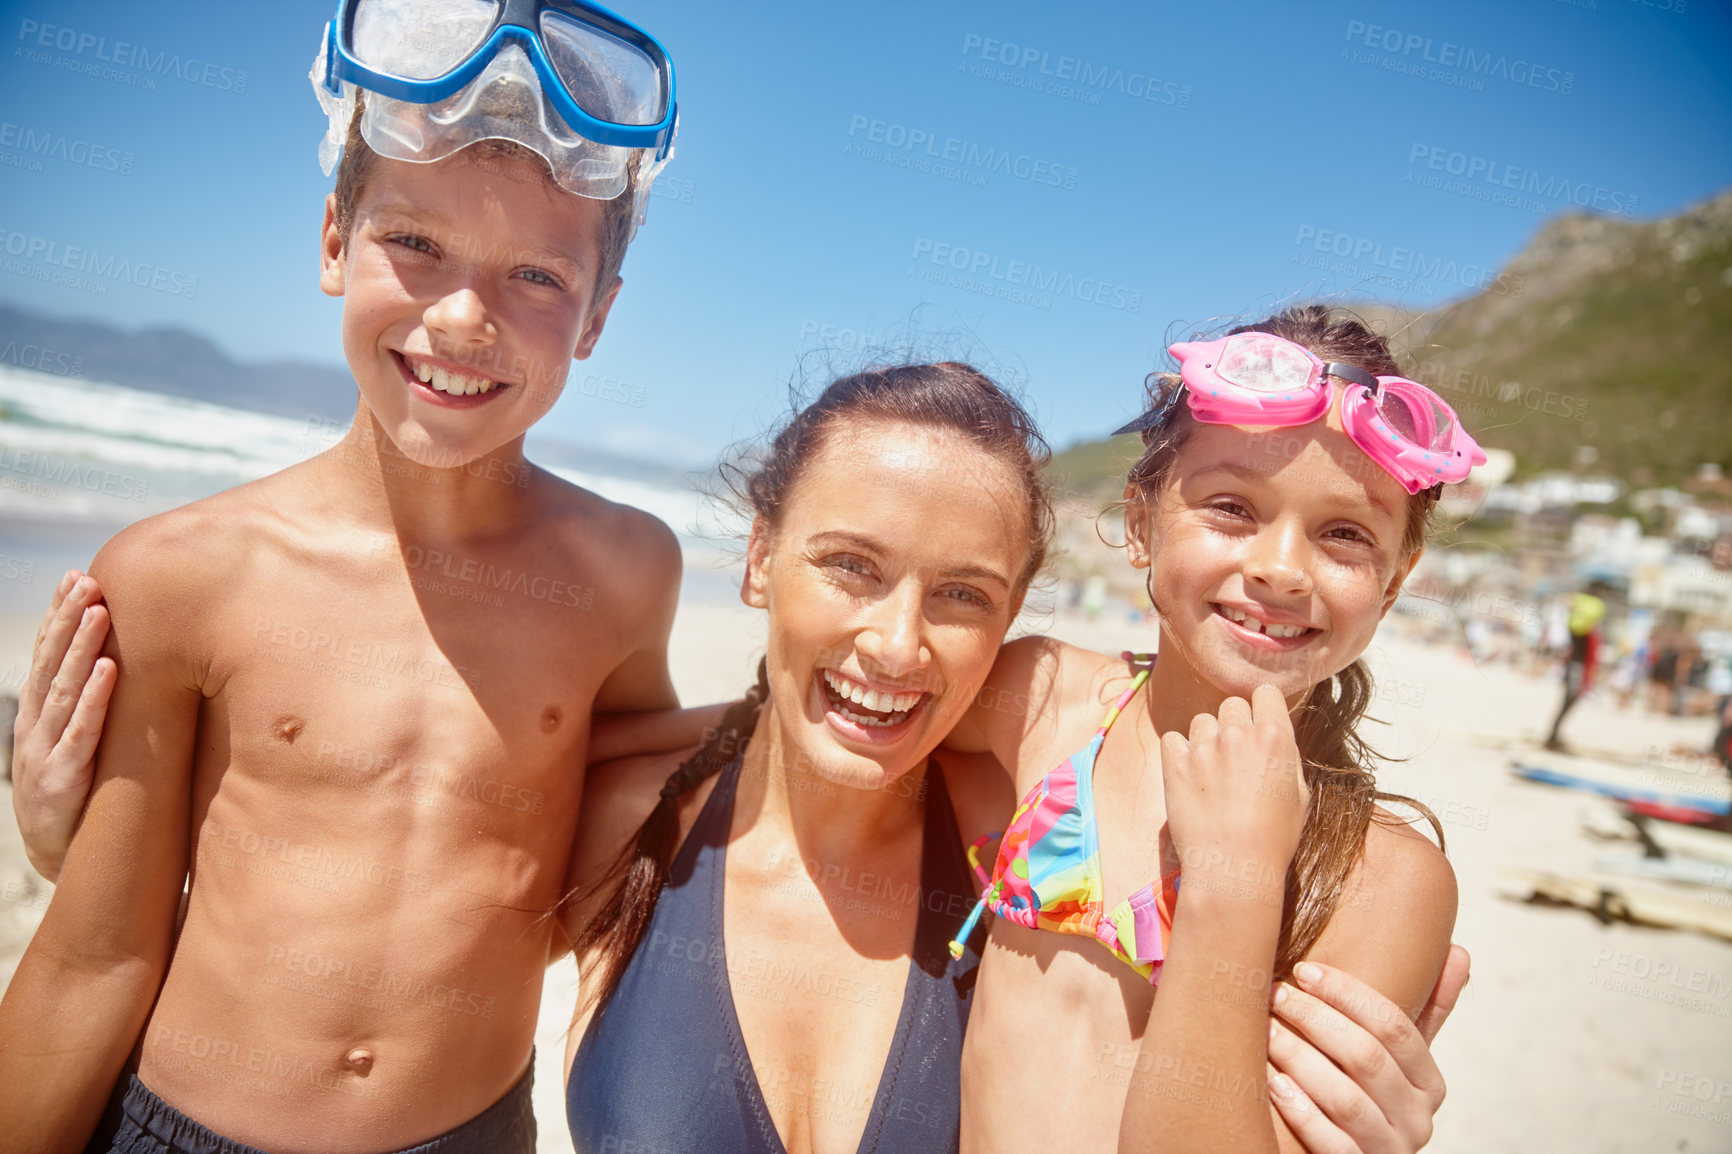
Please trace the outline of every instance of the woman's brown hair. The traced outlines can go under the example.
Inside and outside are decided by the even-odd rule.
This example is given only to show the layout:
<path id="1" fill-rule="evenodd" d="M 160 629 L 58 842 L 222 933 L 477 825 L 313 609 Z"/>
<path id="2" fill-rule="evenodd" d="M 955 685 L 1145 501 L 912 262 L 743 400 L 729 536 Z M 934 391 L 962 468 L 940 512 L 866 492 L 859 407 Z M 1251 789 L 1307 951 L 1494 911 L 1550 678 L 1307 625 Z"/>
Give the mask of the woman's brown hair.
<path id="1" fill-rule="evenodd" d="M 1333 677 L 1314 686 L 1294 716 L 1296 736 L 1310 790 L 1309 807 L 1297 851 L 1287 873 L 1281 933 L 1276 956 L 1276 977 L 1285 977 L 1315 944 L 1339 903 L 1347 879 L 1362 853 L 1377 801 L 1388 800 L 1414 807 L 1431 823 L 1442 846 L 1444 833 L 1434 813 L 1414 799 L 1378 791 L 1373 777 L 1378 757 L 1357 731 L 1374 693 L 1373 678 L 1363 661 L 1357 659 Z M 1395 362 L 1387 341 L 1355 319 L 1320 305 L 1292 307 L 1268 318 L 1230 331 L 1269 333 L 1306 347 L 1326 361 L 1353 364 L 1375 375 L 1405 375 Z M 1155 494 L 1170 478 L 1179 453 L 1198 424 L 1183 401 L 1183 385 L 1174 373 L 1154 373 L 1145 381 L 1149 407 L 1163 412 L 1161 420 L 1143 432 L 1144 452 L 1130 470 L 1128 481 L 1140 494 Z M 1428 533 L 1441 486 L 1411 495 L 1399 553 L 1406 558 L 1422 547 Z"/>
<path id="2" fill-rule="evenodd" d="M 812 403 L 798 408 L 764 446 L 724 466 L 723 479 L 741 510 L 777 528 L 800 475 L 839 427 L 868 422 L 903 423 L 926 429 L 953 431 L 1011 468 L 1026 501 L 1029 553 L 1015 589 L 1020 595 L 1042 568 L 1052 539 L 1054 516 L 1044 469 L 1050 453 L 1032 418 L 1010 394 L 972 366 L 957 361 L 872 368 L 834 380 Z M 601 908 L 579 931 L 573 946 L 579 958 L 598 949 L 597 970 L 584 1004 L 606 1005 L 649 924 L 677 847 L 679 798 L 744 754 L 768 693 L 767 664 L 760 660 L 756 684 L 743 700 L 733 704 L 699 749 L 667 779 L 656 806 L 610 869 L 611 892 Z"/>

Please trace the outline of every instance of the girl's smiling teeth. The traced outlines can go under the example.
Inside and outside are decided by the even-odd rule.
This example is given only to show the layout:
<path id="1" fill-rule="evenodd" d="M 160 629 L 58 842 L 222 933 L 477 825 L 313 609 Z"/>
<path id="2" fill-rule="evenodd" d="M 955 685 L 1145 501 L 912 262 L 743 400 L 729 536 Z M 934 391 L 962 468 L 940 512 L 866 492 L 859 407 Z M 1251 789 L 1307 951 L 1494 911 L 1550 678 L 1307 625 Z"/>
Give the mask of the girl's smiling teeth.
<path id="1" fill-rule="evenodd" d="M 1276 639 L 1289 639 L 1298 637 L 1313 631 L 1310 627 L 1295 624 L 1285 625 L 1265 622 L 1249 613 L 1224 605 L 1216 604 L 1214 608 L 1216 613 L 1250 631 L 1264 634 Z"/>
<path id="2" fill-rule="evenodd" d="M 880 692 L 829 669 L 822 669 L 821 674 L 829 706 L 848 721 L 864 727 L 887 727 L 902 723 L 927 694 L 922 691 L 895 693 Z"/>
<path id="3" fill-rule="evenodd" d="M 498 386 L 497 381 L 452 371 L 406 354 L 400 354 L 412 375 L 434 390 L 457 396 L 484 394 L 490 392 Z"/>

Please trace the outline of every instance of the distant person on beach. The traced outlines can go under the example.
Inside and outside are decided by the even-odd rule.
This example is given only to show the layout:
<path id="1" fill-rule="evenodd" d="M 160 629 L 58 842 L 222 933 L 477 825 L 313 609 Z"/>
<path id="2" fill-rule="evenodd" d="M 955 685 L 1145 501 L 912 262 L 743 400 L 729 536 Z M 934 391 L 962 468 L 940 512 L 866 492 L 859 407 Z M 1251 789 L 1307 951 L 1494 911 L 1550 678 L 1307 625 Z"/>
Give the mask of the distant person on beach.
<path id="1" fill-rule="evenodd" d="M 577 1150 L 955 1150 L 961 1114 L 961 1060 L 979 945 L 955 958 L 946 949 L 975 892 L 963 846 L 1007 821 L 1011 786 L 991 757 L 932 750 L 958 718 L 1024 715 L 1029 700 L 981 686 L 1046 550 L 1051 518 L 1039 466 L 1046 453 L 1026 414 L 988 379 L 962 364 L 875 369 L 833 382 L 730 474 L 752 523 L 742 599 L 766 610 L 770 647 L 756 686 L 698 741 L 690 721 L 722 711 L 651 714 L 615 725 L 614 745 L 646 751 L 589 770 L 561 920 L 576 941 L 583 986 L 566 1054 L 568 1115 Z M 1457 949 L 1415 1026 L 1401 1008 L 1352 974 L 1329 966 L 1275 1010 L 1293 1028 L 1276 1034 L 1268 1059 L 1298 1089 L 1280 1107 L 1284 1123 L 1315 1154 L 1418 1150 L 1429 1133 L 1443 1083 L 1426 1047 L 1465 981 L 1467 957 Z M 64 582 L 43 629 L 19 732 L 21 813 L 42 803 L 46 777 L 66 781 L 59 797 L 80 793 L 113 670 L 92 677 L 103 623 L 89 582 Z M 1252 993 L 1269 1012 L 1267 988 Z"/>
<path id="2" fill-rule="evenodd" d="M 1679 712 L 1679 666 L 1685 643 L 1682 631 L 1667 628 L 1656 632 L 1653 644 L 1653 659 L 1648 671 L 1649 693 L 1648 705 L 1650 710 L 1675 715 Z"/>
<path id="3" fill-rule="evenodd" d="M 1572 593 L 1567 622 L 1568 638 L 1563 675 L 1564 695 L 1545 742 L 1545 748 L 1557 752 L 1566 752 L 1559 732 L 1563 721 L 1582 695 L 1592 687 L 1601 646 L 1602 626 L 1607 610 L 1605 598 L 1611 590 L 1604 582 L 1593 581 L 1586 590 Z"/>
<path id="4" fill-rule="evenodd" d="M 1708 686 L 1711 663 L 1708 655 L 1701 646 L 1698 638 L 1692 637 L 1689 643 L 1681 653 L 1677 672 L 1678 680 L 1676 713 L 1680 716 L 1696 716 L 1708 710 L 1711 693 Z"/>
<path id="5" fill-rule="evenodd" d="M 529 1084 L 535 1022 L 571 845 L 594 713 L 675 707 L 665 648 L 680 581 L 679 545 L 661 521 L 562 481 L 523 459 L 523 436 L 559 399 L 572 361 L 594 350 L 622 284 L 618 271 L 674 129 L 671 64 L 650 35 L 614 18 L 553 4 L 535 28 L 414 24 L 415 5 L 348 0 L 328 27 L 312 79 L 330 121 L 324 160 L 342 156 L 320 231 L 319 288 L 343 302 L 341 338 L 360 395 L 352 428 L 333 449 L 274 475 L 132 525 L 105 544 L 92 566 L 112 622 L 102 677 L 114 690 L 90 798 L 46 914 L 0 1005 L 0 1150 L 30 1151 L 112 1151 L 321 1150 L 341 1154 L 404 1149 L 528 1154 L 536 1145 Z M 474 69 L 455 93 L 400 76 L 441 76 L 460 65 Z"/>
<path id="6" fill-rule="evenodd" d="M 1727 695 L 1718 702 L 1717 713 L 1717 731 L 1711 743 L 1711 751 L 1728 771 L 1732 774 L 1732 695 Z"/>

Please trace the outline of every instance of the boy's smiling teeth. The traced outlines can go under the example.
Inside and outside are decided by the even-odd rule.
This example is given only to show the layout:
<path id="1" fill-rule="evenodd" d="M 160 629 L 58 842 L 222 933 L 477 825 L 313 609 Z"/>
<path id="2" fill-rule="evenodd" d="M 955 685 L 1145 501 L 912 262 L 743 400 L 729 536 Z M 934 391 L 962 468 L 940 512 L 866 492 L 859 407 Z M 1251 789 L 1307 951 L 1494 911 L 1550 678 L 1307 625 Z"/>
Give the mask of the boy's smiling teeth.
<path id="1" fill-rule="evenodd" d="M 1264 622 L 1248 613 L 1223 605 L 1216 605 L 1216 611 L 1222 616 L 1254 632 L 1262 633 L 1274 638 L 1287 639 L 1298 637 L 1310 631 L 1309 627 L 1301 625 L 1282 625 Z"/>
<path id="2" fill-rule="evenodd" d="M 430 385 L 433 389 L 457 396 L 487 393 L 497 387 L 497 382 L 486 378 L 476 377 L 450 371 L 423 361 L 411 360 L 405 355 L 405 363 L 409 365 L 411 371 L 422 383 Z"/>
<path id="3" fill-rule="evenodd" d="M 922 691 L 902 693 L 883 693 L 866 687 L 825 668 L 822 673 L 825 684 L 838 701 L 834 702 L 838 711 L 851 722 L 868 727 L 888 727 L 905 719 L 898 714 L 905 714 L 916 706 L 925 695 Z M 841 702 L 851 702 L 873 713 L 886 716 L 871 716 L 848 709 Z"/>

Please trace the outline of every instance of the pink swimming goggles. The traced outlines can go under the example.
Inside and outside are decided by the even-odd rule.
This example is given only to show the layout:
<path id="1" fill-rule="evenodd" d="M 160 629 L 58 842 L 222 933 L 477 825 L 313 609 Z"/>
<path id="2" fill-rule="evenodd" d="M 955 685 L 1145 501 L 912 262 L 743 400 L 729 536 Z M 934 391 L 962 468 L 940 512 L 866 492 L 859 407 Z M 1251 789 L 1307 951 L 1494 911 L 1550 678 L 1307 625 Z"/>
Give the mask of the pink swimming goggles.
<path id="1" fill-rule="evenodd" d="M 1189 407 L 1195 418 L 1206 423 L 1282 427 L 1305 425 L 1326 415 L 1333 398 L 1326 379 L 1333 376 L 1343 382 L 1342 421 L 1348 435 L 1366 454 L 1412 492 L 1464 479 L 1472 467 L 1486 462 L 1485 452 L 1461 427 L 1454 411 L 1425 385 L 1397 376 L 1375 376 L 1353 365 L 1324 362 L 1303 346 L 1264 332 L 1244 332 L 1207 342 L 1178 342 L 1168 350 L 1178 359 Z M 1114 433 L 1139 432 L 1162 421 L 1171 405 L 1169 400 Z"/>

